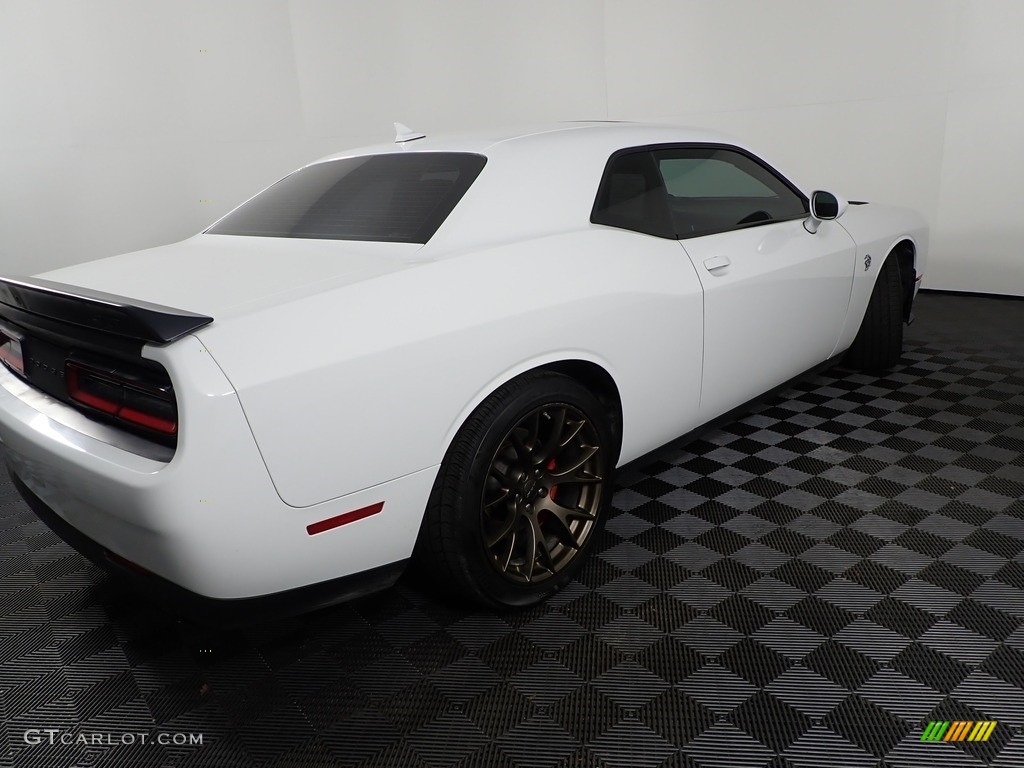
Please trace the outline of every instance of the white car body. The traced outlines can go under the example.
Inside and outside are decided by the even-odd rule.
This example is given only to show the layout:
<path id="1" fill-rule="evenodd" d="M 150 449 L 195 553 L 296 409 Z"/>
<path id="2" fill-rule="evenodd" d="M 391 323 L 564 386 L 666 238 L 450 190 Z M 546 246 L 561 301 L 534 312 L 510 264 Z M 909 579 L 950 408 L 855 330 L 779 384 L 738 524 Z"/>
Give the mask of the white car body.
<path id="1" fill-rule="evenodd" d="M 610 377 L 621 401 L 621 465 L 655 449 L 844 351 L 857 335 L 880 266 L 899 243 L 912 245 L 915 273 L 922 274 L 927 251 L 926 223 L 915 212 L 876 205 L 855 205 L 811 234 L 798 219 L 686 239 L 667 239 L 590 222 L 591 211 L 609 157 L 622 148 L 677 144 L 737 144 L 714 134 L 666 126 L 579 123 L 526 132 L 419 140 L 372 147 L 318 161 L 368 154 L 458 151 L 486 156 L 486 167 L 426 244 L 200 234 L 180 243 L 64 268 L 39 276 L 49 281 L 209 315 L 215 320 L 169 344 L 146 343 L 141 355 L 164 366 L 173 384 L 179 417 L 177 447 L 167 456 L 82 428 L 82 412 L 43 394 L 0 365 L 0 432 L 13 474 L 56 515 L 109 552 L 198 596 L 223 600 L 263 597 L 408 561 L 438 469 L 459 427 L 490 392 L 528 370 L 578 360 Z M 317 533 L 307 527 L 355 511 L 357 520 Z"/>

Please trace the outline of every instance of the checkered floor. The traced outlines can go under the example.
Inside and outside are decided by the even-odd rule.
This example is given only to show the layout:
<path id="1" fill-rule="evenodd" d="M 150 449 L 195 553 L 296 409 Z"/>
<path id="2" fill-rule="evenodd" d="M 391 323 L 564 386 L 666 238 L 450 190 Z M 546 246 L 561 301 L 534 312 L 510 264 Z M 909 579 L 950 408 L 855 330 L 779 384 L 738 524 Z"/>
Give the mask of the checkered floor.
<path id="1" fill-rule="evenodd" d="M 242 631 L 209 633 L 164 615 L 81 559 L 32 517 L 7 483 L 0 492 L 0 766 L 70 766 L 729 766 L 1022 766 L 1024 758 L 1024 301 L 923 294 L 901 367 L 884 378 L 839 370 L 805 380 L 733 423 L 624 469 L 599 554 L 570 588 L 542 608 L 505 616 L 460 610 L 406 582 L 390 592 L 302 618 Z M 928 722 L 996 720 L 988 742 L 922 742 Z"/>

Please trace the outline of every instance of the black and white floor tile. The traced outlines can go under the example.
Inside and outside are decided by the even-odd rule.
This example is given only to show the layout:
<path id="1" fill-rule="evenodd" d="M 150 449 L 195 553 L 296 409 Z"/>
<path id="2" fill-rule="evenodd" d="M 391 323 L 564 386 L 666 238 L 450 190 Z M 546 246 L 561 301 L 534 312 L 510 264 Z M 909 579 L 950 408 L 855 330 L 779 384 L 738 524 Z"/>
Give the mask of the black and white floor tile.
<path id="1" fill-rule="evenodd" d="M 457 608 L 407 582 L 384 594 L 293 620 L 233 631 L 203 630 L 163 613 L 79 557 L 37 521 L 7 483 L 0 487 L 0 766 L 420 766 L 799 767 L 1021 766 L 1024 756 L 1024 301 L 923 294 L 900 367 L 883 377 L 837 369 L 811 377 L 762 402 L 743 418 L 623 468 L 601 549 L 579 580 L 543 607 L 502 615 Z M 985 742 L 925 742 L 920 738 L 930 721 L 997 721 Z"/>

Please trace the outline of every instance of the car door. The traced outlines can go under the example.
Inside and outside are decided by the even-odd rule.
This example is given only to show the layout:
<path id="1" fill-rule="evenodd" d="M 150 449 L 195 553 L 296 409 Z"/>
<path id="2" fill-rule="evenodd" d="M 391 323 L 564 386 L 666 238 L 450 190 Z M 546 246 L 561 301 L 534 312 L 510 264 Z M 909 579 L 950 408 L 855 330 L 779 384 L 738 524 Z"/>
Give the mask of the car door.
<path id="1" fill-rule="evenodd" d="M 703 419 L 710 419 L 749 400 L 829 358 L 834 351 L 847 314 L 856 256 L 855 242 L 836 222 L 823 222 L 814 235 L 803 227 L 808 207 L 804 196 L 767 165 L 740 149 L 714 144 L 653 150 L 653 155 L 665 185 L 673 228 L 700 279 L 704 292 L 704 353 L 700 411 Z"/>

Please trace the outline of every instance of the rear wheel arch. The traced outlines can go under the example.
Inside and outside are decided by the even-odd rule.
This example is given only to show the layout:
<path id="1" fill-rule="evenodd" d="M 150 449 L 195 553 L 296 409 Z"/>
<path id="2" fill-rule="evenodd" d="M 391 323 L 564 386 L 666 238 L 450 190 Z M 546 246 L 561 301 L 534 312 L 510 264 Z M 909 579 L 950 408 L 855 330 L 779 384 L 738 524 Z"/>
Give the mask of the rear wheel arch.
<path id="1" fill-rule="evenodd" d="M 614 440 L 617 460 L 617 452 L 621 448 L 623 415 L 621 397 L 615 381 L 605 368 L 593 362 L 576 359 L 571 359 L 543 365 L 533 370 L 548 370 L 568 376 L 581 384 L 593 393 L 605 408 Z"/>
<path id="2" fill-rule="evenodd" d="M 447 456 L 458 433 L 479 406 L 503 387 L 512 382 L 536 372 L 549 371 L 567 376 L 588 389 L 604 406 L 616 443 L 616 451 L 621 447 L 623 416 L 622 402 L 618 385 L 606 367 L 597 362 L 576 357 L 567 357 L 559 359 L 540 362 L 528 368 L 514 370 L 494 379 L 471 401 L 466 404 L 461 412 L 451 424 L 444 438 L 442 458 Z"/>
<path id="3" fill-rule="evenodd" d="M 486 606 L 507 607 L 531 605 L 561 588 L 578 573 L 600 532 L 609 508 L 613 473 L 621 442 L 610 426 L 618 412 L 617 390 L 611 377 L 599 366 L 585 361 L 563 360 L 529 369 L 505 380 L 472 408 L 448 446 L 428 502 L 418 536 L 415 555 L 429 581 Z M 533 566 L 544 560 L 550 573 L 539 578 Z"/>

